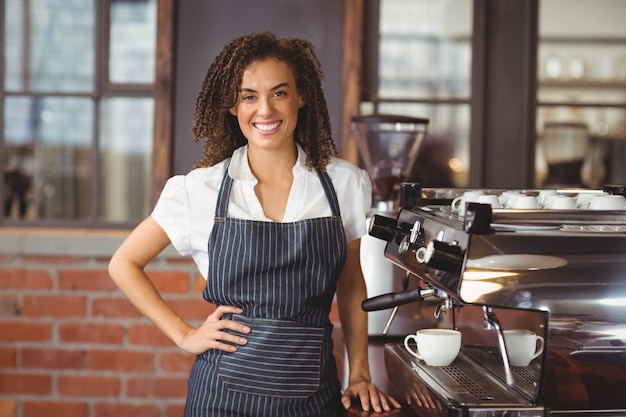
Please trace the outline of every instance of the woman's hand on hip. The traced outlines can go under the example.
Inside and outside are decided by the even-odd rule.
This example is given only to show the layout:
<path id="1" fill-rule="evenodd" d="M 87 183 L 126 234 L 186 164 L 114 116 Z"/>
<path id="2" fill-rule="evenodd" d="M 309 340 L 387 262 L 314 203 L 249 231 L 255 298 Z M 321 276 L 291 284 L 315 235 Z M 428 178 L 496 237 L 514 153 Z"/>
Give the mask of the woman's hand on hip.
<path id="1" fill-rule="evenodd" d="M 237 350 L 236 345 L 246 345 L 247 339 L 227 331 L 228 330 L 239 333 L 246 334 L 250 332 L 250 328 L 244 324 L 233 321 L 234 320 L 221 319 L 224 314 L 233 313 L 237 314 L 242 313 L 242 309 L 232 306 L 227 306 L 223 305 L 218 307 L 214 312 L 210 314 L 201 326 L 197 328 L 191 328 L 183 337 L 179 347 L 192 354 L 200 354 L 210 349 L 217 349 L 229 352 L 233 352 Z"/>

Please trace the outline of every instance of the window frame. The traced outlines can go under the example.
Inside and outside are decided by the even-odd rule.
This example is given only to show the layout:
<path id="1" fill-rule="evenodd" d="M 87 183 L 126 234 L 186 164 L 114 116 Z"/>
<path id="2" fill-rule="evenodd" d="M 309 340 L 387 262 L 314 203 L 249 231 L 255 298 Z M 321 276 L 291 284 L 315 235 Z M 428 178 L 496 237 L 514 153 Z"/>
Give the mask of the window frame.
<path id="1" fill-rule="evenodd" d="M 96 52 L 95 57 L 95 86 L 91 93 L 6 92 L 4 83 L 5 77 L 4 30 L 0 31 L 0 112 L 0 134 L 4 135 L 4 99 L 9 96 L 46 97 L 86 97 L 94 100 L 94 116 L 92 149 L 96 150 L 91 158 L 92 180 L 91 213 L 87 219 L 52 219 L 22 220 L 9 219 L 0 214 L 0 227 L 34 228 L 49 227 L 75 229 L 79 228 L 110 229 L 130 228 L 135 225 L 130 223 L 110 223 L 98 217 L 99 185 L 101 179 L 99 149 L 100 108 L 102 99 L 109 97 L 148 97 L 154 99 L 152 169 L 149 183 L 150 207 L 154 204 L 171 171 L 171 148 L 173 132 L 173 104 L 175 15 L 175 0 L 156 0 L 157 6 L 155 65 L 154 82 L 146 84 L 111 83 L 108 78 L 111 0 L 95 0 L 95 10 L 94 47 Z M 0 160 L 4 160 L 4 138 L 0 145 Z M 5 196 L 5 183 L 0 180 L 0 195 Z M 3 22 L 6 17 L 4 6 L 0 10 L 0 18 Z"/>
<path id="2" fill-rule="evenodd" d="M 536 57 L 538 37 L 538 5 L 540 0 L 530 0 L 522 2 L 512 2 L 508 0 L 473 0 L 471 90 L 469 103 L 471 115 L 470 124 L 470 154 L 469 187 L 496 188 L 526 188 L 534 186 L 536 93 Z M 351 98 L 344 103 L 344 117 L 342 121 L 344 141 L 353 142 L 350 132 L 350 116 L 359 114 L 359 100 L 361 96 L 359 89 L 358 99 Z M 373 44 L 375 40 L 367 38 L 368 34 L 360 32 L 360 38 L 353 40 L 350 44 L 357 52 L 344 47 L 344 51 L 360 57 L 361 49 Z M 344 66 L 344 81 L 359 86 L 346 88 L 362 88 L 361 80 L 369 70 L 362 68 L 357 81 L 346 78 L 350 73 Z M 365 19 L 361 30 L 377 34 L 377 27 L 371 29 Z M 373 64 L 368 60 L 359 60 L 364 67 L 369 65 L 373 69 L 377 68 L 377 58 Z M 367 0 L 345 0 L 349 3 L 367 3 L 369 7 L 376 7 Z"/>
<path id="3" fill-rule="evenodd" d="M 345 26 L 349 29 L 352 20 L 359 19 L 361 29 L 357 32 L 346 30 L 346 38 L 352 37 L 352 41 L 344 40 L 344 57 L 344 82 L 348 91 L 355 90 L 359 92 L 355 96 L 348 97 L 344 103 L 343 133 L 344 141 L 341 147 L 349 149 L 341 155 L 354 162 L 359 162 L 358 153 L 351 130 L 351 117 L 360 114 L 360 104 L 366 102 L 371 104 L 373 113 L 378 113 L 381 103 L 422 104 L 432 106 L 449 105 L 468 106 L 471 114 L 470 131 L 470 159 L 469 184 L 476 182 L 476 169 L 472 169 L 476 155 L 473 138 L 482 134 L 482 126 L 477 122 L 483 107 L 478 91 L 482 91 L 482 59 L 477 60 L 481 55 L 484 45 L 484 32 L 473 33 L 469 41 L 472 51 L 472 57 L 470 83 L 470 93 L 468 97 L 456 97 L 450 98 L 428 97 L 413 98 L 409 97 L 396 98 L 392 97 L 382 97 L 378 96 L 379 80 L 379 50 L 380 0 L 346 0 L 346 19 Z M 482 0 L 473 0 L 473 15 L 472 22 L 473 31 L 477 32 L 476 23 L 485 13 Z M 354 61 L 360 62 L 359 77 L 355 76 L 352 69 Z M 351 9 L 356 16 L 351 16 Z"/>

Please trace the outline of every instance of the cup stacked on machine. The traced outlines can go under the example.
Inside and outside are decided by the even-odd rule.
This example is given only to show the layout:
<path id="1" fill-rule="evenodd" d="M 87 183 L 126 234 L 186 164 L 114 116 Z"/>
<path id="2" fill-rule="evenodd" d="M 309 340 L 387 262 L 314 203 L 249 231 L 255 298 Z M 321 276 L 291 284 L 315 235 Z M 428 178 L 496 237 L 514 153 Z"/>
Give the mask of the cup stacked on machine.
<path id="1" fill-rule="evenodd" d="M 626 210 L 626 197 L 619 194 L 612 194 L 596 190 L 589 190 L 572 192 L 549 189 L 528 191 L 522 190 L 507 190 L 498 192 L 476 189 L 466 191 L 451 202 L 450 210 L 463 218 L 467 203 L 477 203 L 488 204 L 494 209 L 531 210 Z"/>

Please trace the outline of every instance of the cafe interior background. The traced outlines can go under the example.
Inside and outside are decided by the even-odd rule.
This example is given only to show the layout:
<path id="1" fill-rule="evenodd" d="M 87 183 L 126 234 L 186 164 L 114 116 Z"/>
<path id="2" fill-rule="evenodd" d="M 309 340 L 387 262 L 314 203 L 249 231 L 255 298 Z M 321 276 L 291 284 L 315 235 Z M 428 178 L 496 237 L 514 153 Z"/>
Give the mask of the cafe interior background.
<path id="1" fill-rule="evenodd" d="M 350 130 L 350 116 L 378 113 L 429 118 L 428 132 L 410 179 L 431 187 L 483 187 L 524 188 L 562 186 L 598 188 L 605 184 L 626 184 L 626 0 L 293 0 L 242 1 L 142 0 L 4 0 L 2 10 L 0 86 L 0 153 L 4 180 L 0 184 L 3 207 L 0 223 L 0 409 L 23 417 L 44 399 L 56 405 L 68 402 L 91 415 L 100 403 L 111 405 L 110 398 L 128 398 L 133 407 L 143 407 L 159 389 L 158 381 L 142 384 L 138 376 L 147 370 L 165 380 L 186 374 L 187 359 L 173 369 L 162 363 L 175 349 L 154 335 L 131 339 L 133 326 L 148 326 L 125 306 L 106 277 L 106 261 L 131 227 L 148 214 L 165 180 L 173 174 L 186 173 L 199 158 L 201 147 L 190 138 L 195 96 L 209 62 L 227 40 L 246 32 L 269 30 L 281 35 L 307 37 L 317 46 L 326 76 L 324 83 L 337 145 L 343 157 L 361 163 Z M 187 287 L 167 290 L 169 300 L 183 309 L 198 298 L 196 270 L 167 249 L 153 274 L 161 286 L 171 285 L 159 273 L 184 275 Z M 110 354 L 121 346 L 138 354 L 150 350 L 160 362 L 139 369 L 90 361 L 94 350 Z M 115 334 L 110 340 L 85 335 L 73 341 L 64 330 L 90 321 Z M 90 391 L 85 383 L 104 369 L 111 388 L 103 394 Z M 180 407 L 181 396 L 173 393 L 155 403 L 159 413 Z M 46 348 L 48 361 L 28 364 L 29 353 Z M 142 394 L 132 393 L 133 384 L 152 388 Z M 65 366 L 75 352 L 81 352 L 76 365 Z M 203 315 L 186 311 L 193 322 Z M 121 315 L 122 334 L 116 334 Z M 34 379 L 42 386 L 33 392 Z M 81 381 L 72 388 L 69 379 Z"/>

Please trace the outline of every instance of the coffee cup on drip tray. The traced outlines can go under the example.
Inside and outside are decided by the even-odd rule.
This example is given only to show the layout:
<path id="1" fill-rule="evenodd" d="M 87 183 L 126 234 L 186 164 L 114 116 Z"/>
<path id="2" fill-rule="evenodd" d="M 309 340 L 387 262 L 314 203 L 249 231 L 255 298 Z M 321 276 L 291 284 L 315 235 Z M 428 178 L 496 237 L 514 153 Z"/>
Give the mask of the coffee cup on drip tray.
<path id="1" fill-rule="evenodd" d="M 540 336 L 529 330 L 523 329 L 514 329 L 510 330 L 505 330 L 503 332 L 509 360 L 511 366 L 528 366 L 532 360 L 538 357 L 543 352 L 544 346 L 544 339 Z"/>
<path id="2" fill-rule="evenodd" d="M 419 330 L 414 334 L 410 334 L 405 337 L 404 344 L 405 348 L 410 354 L 431 366 L 447 366 L 451 364 L 458 355 L 461 347 L 461 332 L 456 330 L 449 329 L 429 328 Z"/>

